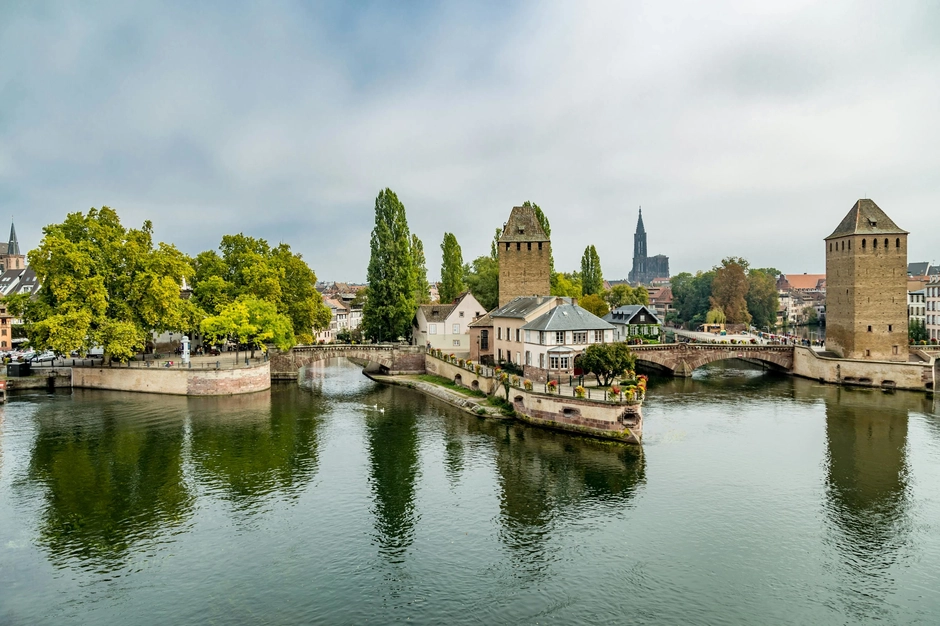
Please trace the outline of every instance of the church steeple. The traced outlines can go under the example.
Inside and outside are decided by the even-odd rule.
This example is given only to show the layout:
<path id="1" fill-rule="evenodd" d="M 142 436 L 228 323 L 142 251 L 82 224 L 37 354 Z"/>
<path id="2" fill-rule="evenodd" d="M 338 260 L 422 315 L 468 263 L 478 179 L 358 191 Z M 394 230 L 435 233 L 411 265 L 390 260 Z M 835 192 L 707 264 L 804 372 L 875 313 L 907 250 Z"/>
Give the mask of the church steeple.
<path id="1" fill-rule="evenodd" d="M 7 255 L 21 255 L 20 251 L 17 238 L 16 236 L 15 227 L 11 221 L 11 229 L 7 251 Z"/>
<path id="2" fill-rule="evenodd" d="M 642 207 L 639 210 L 639 215 L 637 225 L 636 234 L 645 234 L 645 229 L 642 217 Z"/>
<path id="3" fill-rule="evenodd" d="M 636 232 L 634 238 L 634 264 L 638 260 L 647 259 L 647 240 L 646 233 L 642 217 L 642 210 L 640 207 Z"/>

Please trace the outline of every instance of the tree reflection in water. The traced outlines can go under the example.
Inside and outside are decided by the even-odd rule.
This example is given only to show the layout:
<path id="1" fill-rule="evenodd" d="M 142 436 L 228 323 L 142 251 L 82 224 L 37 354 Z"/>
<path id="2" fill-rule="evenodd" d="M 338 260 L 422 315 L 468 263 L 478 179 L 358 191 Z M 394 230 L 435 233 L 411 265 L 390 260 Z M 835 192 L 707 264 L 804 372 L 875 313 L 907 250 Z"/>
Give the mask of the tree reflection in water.
<path id="1" fill-rule="evenodd" d="M 316 473 L 318 462 L 318 418 L 327 410 L 325 400 L 294 385 L 279 388 L 277 402 L 271 402 L 270 392 L 238 396 L 190 399 L 191 431 L 191 458 L 202 483 L 240 510 L 252 511 L 273 494 L 291 495 L 304 488 Z"/>
<path id="2" fill-rule="evenodd" d="M 77 390 L 70 400 L 46 404 L 36 415 L 37 429 L 27 480 L 41 484 L 45 495 L 39 543 L 48 550 L 52 562 L 61 568 L 76 561 L 83 567 L 107 572 L 121 568 L 132 549 L 139 544 L 152 542 L 172 528 L 183 525 L 192 514 L 193 498 L 183 479 L 183 424 L 186 400 L 182 398 L 162 398 L 156 404 L 151 396 L 110 392 L 93 392 Z"/>

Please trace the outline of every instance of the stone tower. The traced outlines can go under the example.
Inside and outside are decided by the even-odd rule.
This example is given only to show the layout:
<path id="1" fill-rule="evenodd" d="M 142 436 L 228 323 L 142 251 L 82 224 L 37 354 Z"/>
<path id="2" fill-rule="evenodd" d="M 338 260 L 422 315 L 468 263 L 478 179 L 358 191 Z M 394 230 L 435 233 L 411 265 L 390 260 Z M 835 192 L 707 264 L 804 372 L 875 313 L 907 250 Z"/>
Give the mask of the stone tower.
<path id="1" fill-rule="evenodd" d="M 640 208 L 634 240 L 633 266 L 628 276 L 629 282 L 635 284 L 648 284 L 657 278 L 669 278 L 669 258 L 661 254 L 649 258 L 647 248 L 647 236 L 642 216 L 642 210 Z"/>
<path id="2" fill-rule="evenodd" d="M 499 305 L 502 306 L 518 296 L 550 295 L 550 268 L 551 250 L 550 239 L 541 226 L 532 207 L 514 207 L 498 241 L 499 281 Z"/>
<path id="3" fill-rule="evenodd" d="M 859 199 L 831 235 L 825 238 L 827 286 L 826 319 L 826 349 L 844 358 L 889 361 L 908 361 L 907 264 L 907 231 L 901 230 L 871 199 Z"/>
<path id="4" fill-rule="evenodd" d="M 11 228 L 9 241 L 5 246 L 0 242 L 0 271 L 19 269 L 24 269 L 26 265 L 25 255 L 21 254 L 14 226 L 12 223 Z"/>

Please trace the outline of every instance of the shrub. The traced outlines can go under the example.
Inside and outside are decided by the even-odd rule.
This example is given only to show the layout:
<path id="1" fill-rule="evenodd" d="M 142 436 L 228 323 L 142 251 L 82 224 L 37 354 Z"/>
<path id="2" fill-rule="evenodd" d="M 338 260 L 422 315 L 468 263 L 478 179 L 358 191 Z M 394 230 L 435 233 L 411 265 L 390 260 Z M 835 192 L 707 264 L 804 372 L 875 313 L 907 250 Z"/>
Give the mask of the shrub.
<path id="1" fill-rule="evenodd" d="M 575 396 L 579 398 L 584 398 L 585 396 L 585 389 L 583 386 L 579 385 L 574 389 Z"/>

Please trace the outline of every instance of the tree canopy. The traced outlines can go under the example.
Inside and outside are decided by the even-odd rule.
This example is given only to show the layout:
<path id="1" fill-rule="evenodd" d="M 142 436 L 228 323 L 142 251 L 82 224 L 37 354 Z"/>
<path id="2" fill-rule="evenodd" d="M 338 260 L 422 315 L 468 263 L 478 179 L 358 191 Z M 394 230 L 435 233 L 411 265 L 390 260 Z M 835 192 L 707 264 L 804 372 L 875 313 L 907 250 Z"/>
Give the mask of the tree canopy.
<path id="1" fill-rule="evenodd" d="M 649 295 L 646 289 L 641 286 L 634 288 L 627 284 L 623 283 L 614 286 L 609 290 L 603 293 L 603 297 L 612 309 L 622 306 L 631 305 L 649 305 Z"/>
<path id="2" fill-rule="evenodd" d="M 415 298 L 417 305 L 430 303 L 430 288 L 427 277 L 426 260 L 422 240 L 412 233 L 411 245 L 414 265 L 416 274 L 415 290 Z"/>
<path id="3" fill-rule="evenodd" d="M 595 375 L 599 385 L 608 386 L 615 377 L 635 368 L 636 358 L 626 343 L 618 342 L 616 343 L 600 343 L 590 344 L 579 358 L 578 363 L 583 370 Z"/>
<path id="4" fill-rule="evenodd" d="M 379 193 L 375 201 L 375 223 L 370 240 L 370 259 L 367 271 L 369 294 L 364 304 L 362 325 L 365 336 L 378 341 L 387 341 L 410 336 L 412 319 L 417 308 L 415 295 L 417 278 L 405 208 L 391 189 L 386 188 Z"/>
<path id="5" fill-rule="evenodd" d="M 779 304 L 776 282 L 779 272 L 773 268 L 763 269 L 750 268 L 748 272 L 748 291 L 746 297 L 747 308 L 751 315 L 753 324 L 758 328 L 771 328 L 776 325 L 777 311 Z"/>
<path id="6" fill-rule="evenodd" d="M 490 311 L 498 306 L 499 298 L 499 267 L 498 260 L 490 256 L 482 256 L 475 259 L 471 264 L 465 265 L 464 270 L 465 279 L 468 289 L 480 303 L 486 311 Z"/>
<path id="7" fill-rule="evenodd" d="M 568 273 L 554 273 L 552 282 L 550 295 L 567 297 L 578 298 L 582 295 L 582 283 L 580 274 L 576 272 Z"/>
<path id="8" fill-rule="evenodd" d="M 582 257 L 581 263 L 582 295 L 602 294 L 603 290 L 603 276 L 599 256 L 594 245 L 586 247 Z"/>
<path id="9" fill-rule="evenodd" d="M 722 260 L 722 265 L 716 268 L 716 273 L 712 285 L 712 295 L 710 301 L 713 308 L 723 310 L 728 322 L 734 324 L 749 324 L 751 320 L 746 301 L 749 285 L 746 273 L 748 265 L 747 261 L 741 258 L 729 257 Z"/>
<path id="10" fill-rule="evenodd" d="M 439 288 L 439 299 L 441 303 L 452 303 L 466 288 L 464 281 L 464 267 L 461 248 L 453 233 L 445 233 L 441 246 L 442 254 L 441 281 Z"/>
<path id="11" fill-rule="evenodd" d="M 592 294 L 582 297 L 578 305 L 599 317 L 602 317 L 608 314 L 610 310 L 608 304 L 599 296 L 595 294 Z"/>
<path id="12" fill-rule="evenodd" d="M 278 313 L 276 304 L 250 295 L 243 295 L 223 307 L 219 314 L 205 318 L 200 325 L 201 331 L 215 343 L 228 338 L 234 338 L 240 343 L 248 344 L 254 350 L 255 345 L 259 347 L 268 342 L 274 343 L 279 349 L 288 350 L 294 345 L 294 331 L 290 320 L 287 315 Z"/>
<path id="13" fill-rule="evenodd" d="M 86 351 L 97 345 L 102 347 L 107 357 L 124 361 L 143 349 L 151 332 L 194 328 L 198 320 L 198 312 L 190 302 L 181 297 L 181 283 L 192 276 L 193 272 L 189 259 L 172 245 L 160 243 L 154 247 L 151 222 L 146 221 L 140 229 L 126 229 L 115 211 L 106 207 L 68 214 L 63 223 L 45 226 L 39 246 L 28 254 L 29 262 L 43 287 L 35 299 L 18 303 L 32 346 L 67 354 L 73 350 Z"/>

